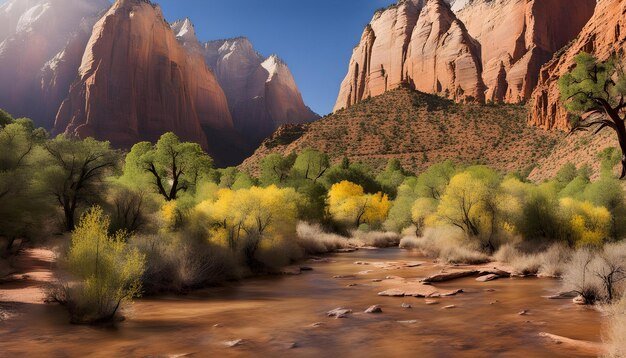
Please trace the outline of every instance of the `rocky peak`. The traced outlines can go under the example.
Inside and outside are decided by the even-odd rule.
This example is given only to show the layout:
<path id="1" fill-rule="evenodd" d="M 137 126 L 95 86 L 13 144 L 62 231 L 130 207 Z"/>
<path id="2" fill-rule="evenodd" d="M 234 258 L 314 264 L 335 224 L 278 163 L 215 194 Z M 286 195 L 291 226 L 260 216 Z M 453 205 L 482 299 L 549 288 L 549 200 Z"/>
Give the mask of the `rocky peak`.
<path id="1" fill-rule="evenodd" d="M 91 136 L 111 141 L 115 146 L 127 148 L 142 140 L 156 141 L 164 132 L 172 131 L 184 140 L 198 142 L 222 163 L 226 158 L 219 153 L 222 148 L 207 138 L 224 137 L 234 129 L 226 98 L 217 81 L 206 65 L 202 56 L 190 52 L 177 40 L 176 35 L 170 26 L 163 18 L 160 8 L 147 0 L 118 0 L 95 25 L 83 56 L 78 79 L 72 84 L 70 93 L 59 109 L 55 125 L 55 131 L 83 137 Z M 183 22 L 181 28 L 190 26 Z"/>
<path id="2" fill-rule="evenodd" d="M 196 35 L 194 26 L 189 18 L 186 18 L 182 20 L 178 20 L 171 24 L 171 27 L 175 34 L 178 40 L 184 43 L 187 42 L 198 42 Z"/>
<path id="3" fill-rule="evenodd" d="M 67 93 L 70 84 L 74 79 L 87 41 L 91 32 L 91 28 L 101 13 L 111 5 L 107 0 L 9 0 L 0 6 L 0 83 L 11 83 L 11 86 L 0 86 L 0 107 L 19 117 L 23 116 L 32 118 L 36 124 L 48 128 L 52 127 L 55 115 L 61 102 Z"/>
<path id="4" fill-rule="evenodd" d="M 481 87 L 479 54 L 474 43 L 463 26 L 450 9 L 450 1 L 438 0 L 402 0 L 386 9 L 377 12 L 363 32 L 359 45 L 354 49 L 347 76 L 342 83 L 335 110 L 348 107 L 368 97 L 376 96 L 407 83 L 418 89 L 432 93 L 446 93 L 450 96 L 461 101 L 479 100 Z"/>
<path id="5" fill-rule="evenodd" d="M 528 100 L 536 85 L 540 67 L 549 60 L 556 51 L 576 37 L 593 12 L 597 0 L 401 0 L 387 8 L 377 11 L 371 21 L 366 27 L 350 61 L 348 73 L 341 86 L 335 110 L 353 105 L 368 97 L 377 95 L 406 83 L 421 91 L 440 94 L 459 101 L 487 101 L 517 103 Z"/>

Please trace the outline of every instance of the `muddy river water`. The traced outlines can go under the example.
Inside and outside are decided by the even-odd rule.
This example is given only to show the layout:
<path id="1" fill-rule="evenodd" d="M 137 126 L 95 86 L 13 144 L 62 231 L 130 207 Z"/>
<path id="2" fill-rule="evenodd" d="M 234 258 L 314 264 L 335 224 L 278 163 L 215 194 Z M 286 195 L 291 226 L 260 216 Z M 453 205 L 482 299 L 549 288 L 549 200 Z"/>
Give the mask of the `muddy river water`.
<path id="1" fill-rule="evenodd" d="M 514 278 L 481 283 L 470 277 L 435 285 L 441 289 L 464 289 L 462 294 L 433 300 L 411 297 L 382 297 L 377 294 L 384 289 L 384 279 L 390 275 L 408 278 L 420 278 L 441 271 L 432 261 L 400 249 L 360 250 L 328 256 L 328 262 L 307 262 L 302 264 L 313 269 L 302 274 L 256 278 L 201 291 L 188 295 L 140 299 L 124 312 L 126 319 L 114 328 L 71 326 L 62 308 L 55 305 L 33 305 L 21 308 L 24 313 L 14 319 L 0 321 L 0 357 L 245 357 L 249 356 L 280 357 L 585 357 L 584 353 L 569 350 L 539 336 L 540 331 L 580 340 L 600 341 L 602 318 L 598 311 L 573 305 L 570 300 L 550 300 L 543 297 L 560 291 L 560 282 L 552 279 Z M 357 265 L 358 262 L 402 261 L 425 261 L 422 266 L 388 269 L 367 265 Z M 339 307 L 351 309 L 353 313 L 342 319 L 327 317 L 325 312 Z M 383 313 L 367 314 L 362 312 L 373 304 L 381 305 Z M 403 303 L 410 304 L 413 308 L 402 308 Z"/>

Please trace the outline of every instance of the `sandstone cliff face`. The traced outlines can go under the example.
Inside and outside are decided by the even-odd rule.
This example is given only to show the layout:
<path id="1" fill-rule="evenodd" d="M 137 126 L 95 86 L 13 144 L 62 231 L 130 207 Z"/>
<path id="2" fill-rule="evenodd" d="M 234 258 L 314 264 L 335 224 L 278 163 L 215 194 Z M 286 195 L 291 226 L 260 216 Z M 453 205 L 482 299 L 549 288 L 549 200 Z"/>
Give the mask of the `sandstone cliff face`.
<path id="1" fill-rule="evenodd" d="M 536 85 L 540 67 L 550 59 L 554 53 L 576 37 L 593 13 L 597 0 L 474 0 L 468 2 L 457 14 L 459 19 L 465 24 L 470 35 L 481 44 L 481 57 L 483 69 L 483 78 L 487 88 L 486 101 L 517 103 L 528 99 Z"/>
<path id="2" fill-rule="evenodd" d="M 255 50 L 247 37 L 206 42 L 203 46 L 204 54 L 207 63 L 214 72 L 228 99 L 235 126 L 251 143 L 255 147 L 281 125 L 288 123 L 305 123 L 320 118 L 305 105 L 292 74 L 286 64 L 275 55 L 265 58 Z"/>
<path id="3" fill-rule="evenodd" d="M 443 95 L 461 102 L 484 102 L 484 87 L 481 76 L 481 66 L 479 60 L 479 52 L 475 43 L 468 35 L 463 24 L 456 18 L 448 6 L 444 2 L 430 0 L 423 8 L 411 36 L 405 67 L 408 82 L 416 89 L 423 92 Z"/>
<path id="4" fill-rule="evenodd" d="M 574 67 L 574 58 L 579 52 L 584 51 L 592 54 L 601 60 L 605 60 L 614 53 L 624 54 L 626 50 L 626 1 L 620 0 L 599 0 L 594 14 L 575 41 L 549 62 L 542 67 L 539 78 L 539 83 L 532 96 L 529 123 L 547 129 L 556 129 L 565 130 L 569 129 L 568 115 L 560 101 L 560 93 L 558 87 L 558 79 Z"/>
<path id="5" fill-rule="evenodd" d="M 93 24 L 97 21 L 99 15 L 111 5 L 107 0 L 11 0 L 0 6 L 0 84 L 0 107 L 5 109 L 17 117 L 25 116 L 34 119 L 36 124 L 48 128 L 52 128 L 58 107 L 66 95 L 79 67 L 84 48 L 89 38 Z"/>
<path id="6" fill-rule="evenodd" d="M 76 80 L 72 85 L 69 96 L 60 107 L 55 124 L 55 131 L 85 137 L 90 136 L 111 141 L 113 145 L 127 148 L 142 140 L 156 141 L 164 132 L 173 131 L 184 140 L 198 142 L 214 156 L 219 146 L 206 138 L 214 138 L 216 133 L 232 133 L 233 125 L 226 98 L 216 79 L 206 65 L 201 53 L 185 47 L 178 42 L 169 24 L 164 20 L 159 7 L 146 0 L 118 0 L 96 24 L 85 50 Z"/>
<path id="7" fill-rule="evenodd" d="M 404 83 L 409 82 L 417 89 L 431 93 L 447 94 L 452 98 L 461 101 L 481 97 L 479 90 L 482 85 L 480 77 L 480 64 L 477 50 L 474 43 L 450 9 L 449 5 L 442 0 L 403 0 L 385 10 L 377 12 L 364 31 L 359 45 L 354 49 L 347 76 L 342 83 L 335 110 L 351 106 L 368 97 L 379 95 Z"/>
<path id="8" fill-rule="evenodd" d="M 396 4 L 381 12 L 376 13 L 372 21 L 366 28 L 350 62 L 349 71 L 341 87 L 335 110 L 351 106 L 365 98 L 378 95 L 405 82 L 421 91 L 443 95 L 460 102 L 483 101 L 518 103 L 529 99 L 536 85 L 540 67 L 550 59 L 554 53 L 576 36 L 594 12 L 596 0 L 401 0 Z"/>

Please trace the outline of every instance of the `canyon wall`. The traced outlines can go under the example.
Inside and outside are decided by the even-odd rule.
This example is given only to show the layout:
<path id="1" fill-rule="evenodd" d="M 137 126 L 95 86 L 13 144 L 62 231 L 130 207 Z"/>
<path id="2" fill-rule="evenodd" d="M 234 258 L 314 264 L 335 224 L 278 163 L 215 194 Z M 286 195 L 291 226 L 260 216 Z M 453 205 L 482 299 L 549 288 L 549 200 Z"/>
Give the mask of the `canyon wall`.
<path id="1" fill-rule="evenodd" d="M 369 97 L 378 95 L 406 83 L 420 91 L 441 95 L 459 102 L 495 102 L 518 103 L 528 100 L 537 84 L 540 68 L 561 48 L 574 39 L 592 15 L 597 0 L 400 0 L 397 4 L 376 13 L 371 22 L 367 25 L 350 61 L 348 73 L 341 86 L 335 110 L 348 107 Z"/>
<path id="2" fill-rule="evenodd" d="M 566 48 L 541 68 L 538 85 L 532 95 L 529 122 L 534 125 L 547 129 L 554 129 L 567 130 L 569 126 L 568 115 L 560 100 L 560 93 L 558 87 L 558 79 L 564 74 L 570 71 L 575 66 L 574 57 L 582 51 L 593 54 L 600 60 L 606 60 L 614 53 L 626 55 L 626 1 L 620 0 L 599 0 L 596 10 L 592 18 L 582 30 L 579 36 Z"/>

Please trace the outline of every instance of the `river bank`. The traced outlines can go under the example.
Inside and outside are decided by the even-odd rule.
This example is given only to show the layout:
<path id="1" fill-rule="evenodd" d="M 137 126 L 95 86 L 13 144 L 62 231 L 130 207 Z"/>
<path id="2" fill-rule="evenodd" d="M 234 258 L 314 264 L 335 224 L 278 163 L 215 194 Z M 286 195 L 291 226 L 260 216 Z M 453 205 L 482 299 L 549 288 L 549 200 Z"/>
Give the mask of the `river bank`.
<path id="1" fill-rule="evenodd" d="M 127 319 L 112 328 L 76 326 L 70 325 L 62 306 L 31 302 L 17 308 L 16 316 L 0 322 L 1 349 L 6 356 L 120 356 L 159 357 L 220 355 L 226 357 L 253 356 L 282 356 L 289 354 L 300 356 L 388 356 L 467 357 L 490 356 L 523 357 L 591 357 L 592 353 L 575 345 L 557 344 L 542 332 L 579 341 L 600 342 L 602 318 L 599 312 L 591 308 L 573 305 L 570 300 L 552 300 L 545 298 L 560 291 L 560 282 L 554 279 L 506 278 L 485 282 L 476 281 L 476 277 L 467 277 L 431 285 L 442 292 L 463 290 L 454 296 L 429 298 L 379 296 L 381 292 L 396 287 L 399 279 L 415 282 L 442 271 L 443 267 L 413 252 L 392 248 L 329 255 L 319 260 L 310 260 L 301 265 L 313 269 L 297 275 L 257 277 L 191 293 L 185 296 L 165 296 L 140 299 L 123 312 Z M 337 308 L 352 310 L 341 319 L 326 316 L 327 312 Z M 31 289 L 41 280 L 23 281 L 24 287 L 15 290 Z M 371 305 L 380 305 L 381 313 L 363 313 Z M 0 301 L 6 301 L 7 288 L 0 284 Z M 48 277 L 44 270 L 35 269 L 32 277 Z"/>

